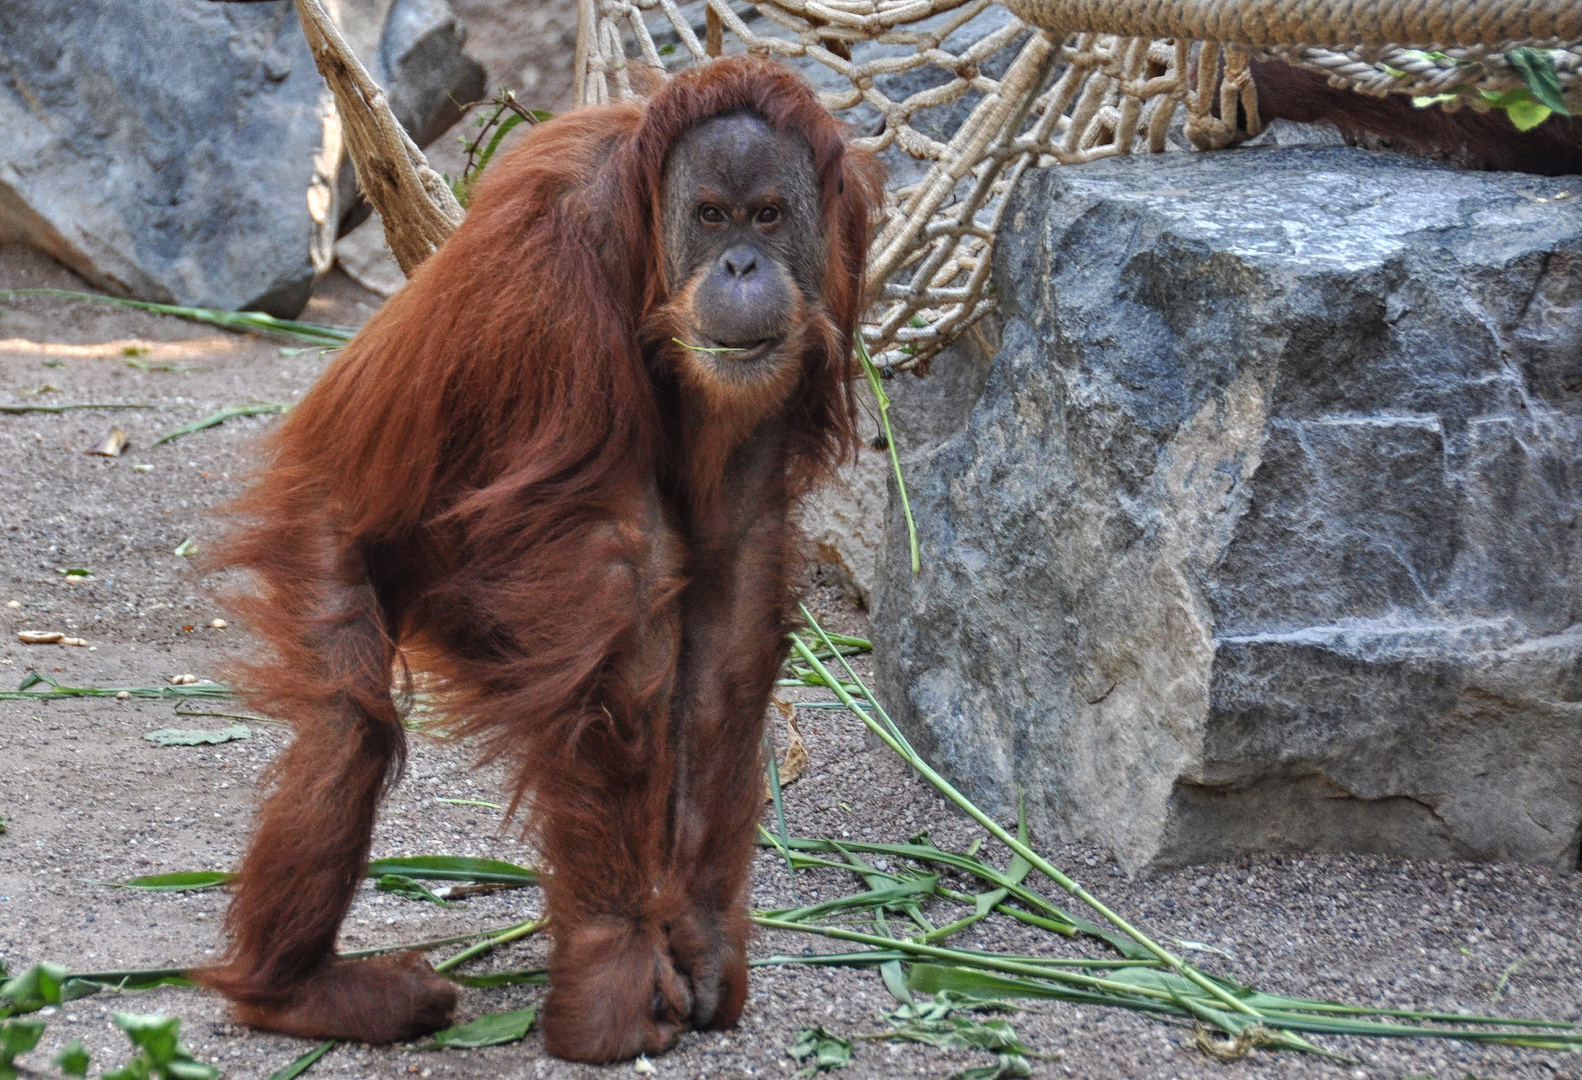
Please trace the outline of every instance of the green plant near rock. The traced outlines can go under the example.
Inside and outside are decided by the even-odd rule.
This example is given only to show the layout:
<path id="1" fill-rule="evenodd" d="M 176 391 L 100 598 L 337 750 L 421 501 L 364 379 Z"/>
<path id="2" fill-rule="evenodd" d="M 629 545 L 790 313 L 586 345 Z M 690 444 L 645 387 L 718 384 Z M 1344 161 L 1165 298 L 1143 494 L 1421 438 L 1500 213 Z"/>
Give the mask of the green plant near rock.
<path id="1" fill-rule="evenodd" d="M 1239 1057 L 1255 1046 L 1336 1056 L 1304 1036 L 1329 1034 L 1400 1038 L 1444 1038 L 1555 1050 L 1582 1050 L 1579 1026 L 1563 1022 L 1353 1006 L 1268 993 L 1188 963 L 1110 909 L 1030 847 L 1024 817 L 1014 834 L 975 806 L 919 757 L 848 662 L 850 656 L 869 650 L 868 641 L 827 634 L 804 608 L 805 631 L 794 633 L 784 683 L 830 689 L 837 701 L 798 704 L 847 708 L 927 781 L 981 825 L 1007 852 L 1003 868 L 989 861 L 977 842 L 964 852 L 943 849 L 922 832 L 901 843 L 795 837 L 779 819 L 777 832 L 761 831 L 760 843 L 779 851 L 791 871 L 849 874 L 863 887 L 831 900 L 757 913 L 752 922 L 764 928 L 814 935 L 843 943 L 851 951 L 776 955 L 752 960 L 752 967 L 794 965 L 874 968 L 899 1006 L 887 1016 L 891 1029 L 856 1038 L 908 1041 L 941 1048 L 994 1054 L 994 1063 L 958 1070 L 952 1080 L 1008 1080 L 1029 1075 L 1037 1055 L 1005 1019 L 980 1015 L 1015 999 L 1036 998 L 1123 1008 L 1193 1025 L 1195 1045 L 1211 1057 Z M 422 881 L 465 883 L 463 887 L 513 888 L 539 884 L 536 870 L 496 860 L 436 854 L 373 860 L 366 873 L 395 894 L 428 903 L 439 898 Z M 71 974 L 57 965 L 40 964 L 0 985 L 0 1020 L 112 986 L 124 989 L 186 984 L 181 968 Z M 347 957 L 472 942 L 434 967 L 459 984 L 481 989 L 546 983 L 544 968 L 520 968 L 468 975 L 460 968 L 495 948 L 543 930 L 545 919 L 433 941 L 411 942 L 351 953 Z M 1107 946 L 1108 956 L 1017 955 L 954 945 L 952 938 L 984 920 L 1006 917 L 1066 939 L 1087 939 Z M 173 1019 L 136 1018 L 127 1030 L 139 1052 L 111 1080 L 208 1077 L 207 1066 L 178 1054 Z M 487 1014 L 442 1034 L 422 1049 L 491 1045 L 520 1039 L 535 1021 L 532 1008 Z M 818 1026 L 801 1029 L 787 1050 L 808 1077 L 842 1068 L 855 1053 L 853 1040 Z M 221 871 L 134 878 L 121 886 L 168 892 L 212 888 L 228 879 Z M 38 1017 L 5 1021 L 7 1064 L 37 1044 Z M 278 1070 L 270 1080 L 292 1080 L 336 1045 L 327 1041 Z M 95 688 L 65 688 L 46 682 L 26 696 L 105 693 Z M 1090 912 L 1051 900 L 1035 875 L 1053 883 Z M 1182 947 L 1211 952 L 1192 941 Z"/>
<path id="2" fill-rule="evenodd" d="M 1568 117 L 1572 114 L 1564 98 L 1553 54 L 1548 50 L 1520 47 L 1507 54 L 1507 60 L 1525 84 L 1498 92 L 1465 87 L 1442 94 L 1413 97 L 1413 104 L 1420 108 L 1472 99 L 1483 106 L 1504 111 L 1518 131 L 1528 131 L 1543 123 L 1555 114 Z M 1408 50 L 1406 55 L 1439 62 L 1449 59 L 1444 53 Z M 1403 78 L 1404 72 L 1393 72 Z"/>
<path id="3" fill-rule="evenodd" d="M 15 1059 L 35 1049 L 47 1027 L 45 1018 L 30 1014 L 99 992 L 102 981 L 71 975 L 60 965 L 40 963 L 11 978 L 0 965 L 0 1030 L 0 1080 L 17 1080 L 21 1073 Z M 103 1071 L 101 1080 L 218 1080 L 219 1069 L 196 1059 L 179 1037 L 181 1021 L 176 1017 L 115 1012 L 111 1018 L 130 1040 L 135 1053 L 124 1065 Z M 71 1039 L 52 1061 L 65 1076 L 84 1077 L 90 1064 L 90 1055 L 80 1039 Z M 172 979 L 142 980 L 142 985 L 157 985 Z"/>

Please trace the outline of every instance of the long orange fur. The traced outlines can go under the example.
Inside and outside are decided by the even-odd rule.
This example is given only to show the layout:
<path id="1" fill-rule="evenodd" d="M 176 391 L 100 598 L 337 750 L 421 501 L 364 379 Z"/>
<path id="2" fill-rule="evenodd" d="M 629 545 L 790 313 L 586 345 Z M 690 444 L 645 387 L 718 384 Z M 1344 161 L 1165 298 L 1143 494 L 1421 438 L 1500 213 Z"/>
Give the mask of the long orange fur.
<path id="1" fill-rule="evenodd" d="M 417 958 L 336 963 L 333 941 L 364 871 L 377 800 L 404 760 L 403 728 L 390 690 L 392 665 L 407 657 L 437 675 L 458 730 L 477 739 L 484 759 L 509 762 L 548 867 L 547 899 L 556 934 L 544 1034 L 551 1053 L 600 1062 L 663 1049 L 683 1027 L 733 1024 L 745 999 L 745 888 L 761 794 L 762 717 L 785 646 L 798 541 L 789 514 L 794 502 L 855 443 L 850 342 L 863 301 L 864 258 L 882 188 L 875 160 L 850 148 L 805 83 L 768 61 L 736 59 L 673 78 L 646 103 L 585 109 L 543 124 L 489 171 L 463 224 L 369 323 L 267 441 L 267 466 L 236 508 L 240 521 L 217 566 L 246 572 L 256 587 L 236 603 L 269 655 L 237 675 L 256 707 L 291 720 L 296 738 L 278 761 L 227 920 L 231 947 L 199 980 L 233 999 L 240 1020 L 297 1034 L 385 1041 L 410 1037 L 447 1021 L 455 994 Z M 671 343 L 658 208 L 661 177 L 671 143 L 698 121 L 742 109 L 813 150 L 828 258 L 821 300 L 798 323 L 800 376 L 786 398 L 769 406 L 701 392 L 680 374 L 687 359 Z"/>

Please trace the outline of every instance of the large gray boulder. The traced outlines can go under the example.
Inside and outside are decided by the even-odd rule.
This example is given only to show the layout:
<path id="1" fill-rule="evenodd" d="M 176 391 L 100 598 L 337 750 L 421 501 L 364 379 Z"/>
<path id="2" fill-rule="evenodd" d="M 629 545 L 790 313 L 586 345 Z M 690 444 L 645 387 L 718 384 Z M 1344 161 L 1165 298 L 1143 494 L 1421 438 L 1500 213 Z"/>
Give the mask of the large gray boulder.
<path id="1" fill-rule="evenodd" d="M 1263 851 L 1315 849 L 1577 865 L 1582 804 L 1582 180 L 1464 172 L 1343 148 L 1182 154 L 1048 170 L 1024 181 L 997 247 L 994 280 L 1006 320 L 1002 346 L 969 411 L 906 459 L 909 493 L 923 542 L 923 573 L 907 573 L 903 530 L 893 496 L 873 617 L 881 691 L 919 748 L 982 805 L 1009 816 L 1023 788 L 1035 833 L 1103 841 L 1130 870 Z"/>
<path id="2" fill-rule="evenodd" d="M 292 315 L 302 308 L 317 276 L 329 268 L 335 236 L 357 197 L 335 113 L 289 2 L 230 4 L 191 0 L 3 0 L 0 11 L 0 241 L 19 240 L 39 247 L 106 291 L 152 300 Z M 482 93 L 483 70 L 460 51 L 464 34 L 445 0 L 341 0 L 340 17 L 349 38 L 376 78 L 387 84 L 396 114 L 414 133 L 431 139 L 455 120 L 455 100 L 470 101 Z"/>

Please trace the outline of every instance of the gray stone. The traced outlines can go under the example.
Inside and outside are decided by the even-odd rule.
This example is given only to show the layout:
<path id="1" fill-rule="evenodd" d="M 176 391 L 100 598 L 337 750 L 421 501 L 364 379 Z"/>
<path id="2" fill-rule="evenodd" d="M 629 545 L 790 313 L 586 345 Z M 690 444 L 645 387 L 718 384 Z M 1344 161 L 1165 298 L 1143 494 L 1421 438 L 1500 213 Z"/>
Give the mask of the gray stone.
<path id="1" fill-rule="evenodd" d="M 361 286 L 384 297 L 393 296 L 406 282 L 406 277 L 388 244 L 380 215 L 373 213 L 366 221 L 352 229 L 337 241 L 334 248 L 336 263 L 350 277 Z"/>
<path id="2" fill-rule="evenodd" d="M 885 512 L 894 470 L 890 456 L 878 438 L 881 433 L 872 397 L 863 389 L 861 411 L 863 432 L 874 436 L 858 453 L 855 461 L 842 468 L 836 476 L 810 494 L 801 509 L 800 524 L 816 576 L 841 589 L 865 609 L 870 606 L 884 544 Z M 998 319 L 990 315 L 970 328 L 960 339 L 933 358 L 928 378 L 902 372 L 884 381 L 892 430 L 900 453 L 916 452 L 959 428 L 980 393 L 998 344 Z M 904 544 L 896 557 L 910 560 Z"/>
<path id="3" fill-rule="evenodd" d="M 485 92 L 485 74 L 482 66 L 463 51 L 466 33 L 447 0 L 394 0 L 379 43 L 378 56 L 383 69 L 375 75 L 387 89 L 392 113 L 420 146 L 426 146 L 449 130 L 462 115 L 462 106 L 481 99 Z"/>
<path id="4" fill-rule="evenodd" d="M 861 606 L 869 606 L 883 540 L 887 484 L 892 468 L 887 452 L 863 446 L 855 459 L 808 496 L 799 509 L 799 524 L 816 577 L 840 589 Z"/>
<path id="5" fill-rule="evenodd" d="M 331 259 L 331 245 L 356 196 L 329 94 L 315 69 L 292 7 L 287 3 L 229 4 L 190 0 L 129 4 L 115 0 L 8 0 L 0 6 L 0 132 L 0 241 L 19 240 L 39 247 L 106 291 L 160 301 L 295 315 Z M 454 111 L 449 94 L 468 100 L 481 88 L 482 69 L 459 53 L 462 33 L 442 0 L 343 0 L 340 18 L 353 45 L 389 87 L 402 119 L 424 135 Z"/>
<path id="6" fill-rule="evenodd" d="M 923 545 L 923 573 L 907 574 L 893 493 L 872 620 L 883 699 L 922 752 L 984 807 L 1009 817 L 1023 788 L 1035 834 L 1103 841 L 1132 870 L 1266 850 L 1352 851 L 1577 865 L 1582 809 L 1582 180 L 1454 171 L 1349 148 L 1166 155 L 1047 170 L 1023 182 L 997 247 L 994 279 L 1005 319 L 1003 344 L 970 408 L 903 462 Z"/>

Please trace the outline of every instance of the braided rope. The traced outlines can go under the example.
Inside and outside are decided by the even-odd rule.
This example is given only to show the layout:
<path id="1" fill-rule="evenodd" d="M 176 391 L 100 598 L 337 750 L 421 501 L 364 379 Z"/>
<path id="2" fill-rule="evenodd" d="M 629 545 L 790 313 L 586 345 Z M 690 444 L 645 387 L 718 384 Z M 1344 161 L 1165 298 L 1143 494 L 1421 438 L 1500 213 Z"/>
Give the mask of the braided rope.
<path id="1" fill-rule="evenodd" d="M 1582 37 L 1582 7 L 1573 0 L 1261 0 L 1255 3 L 1248 0 L 1006 0 L 1007 6 L 1029 22 L 1053 31 L 1090 31 L 1132 36 L 1141 35 L 1233 42 L 1251 46 L 1304 45 L 1352 46 L 1409 43 L 1444 46 L 1470 46 L 1516 40 L 1576 40 Z"/>
<path id="2" fill-rule="evenodd" d="M 578 105 L 635 97 L 632 64 L 669 71 L 741 52 L 799 60 L 827 106 L 860 133 L 855 144 L 886 155 L 893 173 L 883 223 L 870 254 L 870 278 L 878 299 L 862 330 L 879 364 L 925 370 L 931 357 L 995 306 L 989 283 L 991 247 L 1015 185 L 1027 169 L 1127 154 L 1224 147 L 1257 133 L 1260 127 L 1249 62 L 1272 55 L 1368 93 L 1404 92 L 1429 96 L 1465 89 L 1502 90 L 1521 83 L 1503 55 L 1515 44 L 1582 41 L 1582 4 L 1575 0 L 1068 0 L 1006 0 L 1007 11 L 984 0 L 581 0 L 574 89 Z M 1582 43 L 1553 52 L 1563 91 L 1582 107 Z"/>

